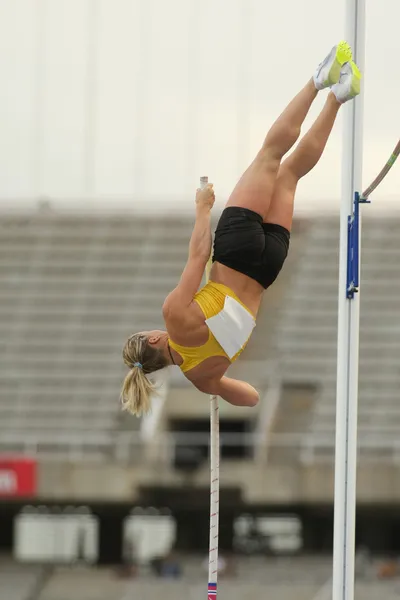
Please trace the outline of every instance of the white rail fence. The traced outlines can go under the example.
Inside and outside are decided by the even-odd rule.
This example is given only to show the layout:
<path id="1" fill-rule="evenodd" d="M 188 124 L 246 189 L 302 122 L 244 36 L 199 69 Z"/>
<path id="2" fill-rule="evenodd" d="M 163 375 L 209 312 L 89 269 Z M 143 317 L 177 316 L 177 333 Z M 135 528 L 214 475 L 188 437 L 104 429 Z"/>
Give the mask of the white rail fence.
<path id="1" fill-rule="evenodd" d="M 141 432 L 113 432 L 109 433 L 88 431 L 43 433 L 35 431 L 23 433 L 15 430 L 0 433 L 0 453 L 18 453 L 36 456 L 45 461 L 66 461 L 75 462 L 83 459 L 95 462 L 111 459 L 120 463 L 142 462 L 144 446 Z M 265 444 L 265 437 L 259 434 L 221 433 L 222 460 L 230 460 L 224 457 L 224 448 L 245 447 L 248 451 L 246 456 L 254 456 L 253 460 L 267 464 L 269 451 L 273 449 L 293 449 L 296 462 L 300 464 L 310 464 L 334 461 L 334 431 L 326 431 L 326 433 L 310 434 L 288 434 L 270 435 L 268 448 Z M 208 459 L 209 445 L 209 435 L 205 433 L 182 432 L 174 433 L 161 433 L 154 442 L 154 450 L 149 461 L 156 464 L 171 465 L 178 449 L 181 455 L 186 447 L 191 453 L 194 446 L 204 451 L 204 460 Z M 396 464 L 400 464 L 400 439 L 395 434 L 369 429 L 361 433 L 358 443 L 358 457 L 360 461 L 376 463 L 382 462 Z"/>

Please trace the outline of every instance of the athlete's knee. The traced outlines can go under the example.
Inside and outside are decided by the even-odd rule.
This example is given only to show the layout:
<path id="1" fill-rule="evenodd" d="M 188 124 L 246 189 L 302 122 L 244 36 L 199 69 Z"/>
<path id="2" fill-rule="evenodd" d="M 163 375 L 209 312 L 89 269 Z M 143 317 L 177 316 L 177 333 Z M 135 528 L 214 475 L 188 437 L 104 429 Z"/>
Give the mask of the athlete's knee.
<path id="1" fill-rule="evenodd" d="M 298 180 L 302 178 L 310 172 L 316 164 L 322 153 L 322 149 L 321 144 L 318 138 L 307 139 L 307 144 L 300 143 L 298 147 L 284 162 L 284 166 L 292 173 L 296 176 Z"/>
<path id="2" fill-rule="evenodd" d="M 277 157 L 281 158 L 291 148 L 298 138 L 302 128 L 289 122 L 284 121 L 281 123 L 276 123 L 267 135 L 262 148 Z"/>
<path id="3" fill-rule="evenodd" d="M 281 158 L 277 152 L 273 148 L 268 146 L 264 143 L 257 156 L 253 164 L 257 169 L 267 173 L 275 177 L 278 171 L 280 166 Z"/>
<path id="4" fill-rule="evenodd" d="M 299 181 L 300 177 L 294 165 L 290 164 L 289 160 L 280 166 L 277 178 L 276 186 L 279 186 L 287 190 L 295 190 Z"/>

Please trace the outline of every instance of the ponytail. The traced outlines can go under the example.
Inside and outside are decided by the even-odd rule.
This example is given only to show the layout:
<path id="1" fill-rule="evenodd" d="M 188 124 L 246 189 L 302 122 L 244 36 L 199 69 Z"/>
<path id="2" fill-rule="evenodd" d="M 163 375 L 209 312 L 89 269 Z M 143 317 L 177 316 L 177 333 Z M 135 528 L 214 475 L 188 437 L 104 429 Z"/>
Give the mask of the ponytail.
<path id="1" fill-rule="evenodd" d="M 133 367 L 125 378 L 121 393 L 122 409 L 136 416 L 140 416 L 149 412 L 151 408 L 151 395 L 154 391 L 155 387 L 150 382 L 144 373 L 142 368 L 137 367 Z"/>
<path id="2" fill-rule="evenodd" d="M 134 334 L 128 340 L 125 345 L 123 352 L 123 357 L 125 364 L 131 368 L 124 381 L 120 396 L 123 410 L 127 411 L 132 414 L 138 416 L 149 413 L 151 409 L 151 395 L 155 393 L 156 387 L 148 378 L 146 374 L 154 372 L 167 366 L 167 361 L 162 351 L 158 348 L 152 346 L 145 335 L 141 334 Z"/>

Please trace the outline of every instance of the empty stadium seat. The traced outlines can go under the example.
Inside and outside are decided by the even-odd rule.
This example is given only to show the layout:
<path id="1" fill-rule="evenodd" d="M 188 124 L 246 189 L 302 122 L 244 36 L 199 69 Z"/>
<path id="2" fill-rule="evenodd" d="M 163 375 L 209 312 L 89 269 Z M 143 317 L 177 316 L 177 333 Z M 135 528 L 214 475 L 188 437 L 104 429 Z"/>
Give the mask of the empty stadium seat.
<path id="1" fill-rule="evenodd" d="M 318 449 L 318 439 L 326 435 L 332 440 L 329 453 L 332 459 L 335 422 L 337 320 L 339 240 L 339 220 L 327 217 L 315 220 L 310 228 L 307 244 L 292 283 L 290 291 L 285 297 L 278 344 L 286 380 L 311 381 L 321 390 L 315 406 L 309 433 Z M 360 350 L 359 422 L 360 442 L 367 445 L 367 440 L 373 435 L 384 435 L 388 442 L 395 440 L 400 422 L 397 408 L 399 404 L 400 374 L 398 363 L 400 344 L 400 304 L 399 300 L 400 248 L 398 241 L 399 222 L 395 219 L 376 218 L 364 220 L 362 238 Z"/>

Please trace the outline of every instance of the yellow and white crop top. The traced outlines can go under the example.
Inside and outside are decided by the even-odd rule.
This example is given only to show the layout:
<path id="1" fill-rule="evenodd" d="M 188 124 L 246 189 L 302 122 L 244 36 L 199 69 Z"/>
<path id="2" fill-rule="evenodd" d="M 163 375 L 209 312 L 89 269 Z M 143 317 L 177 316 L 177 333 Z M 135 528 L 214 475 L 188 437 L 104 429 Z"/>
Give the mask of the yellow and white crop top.
<path id="1" fill-rule="evenodd" d="M 255 318 L 251 312 L 228 286 L 210 281 L 195 295 L 194 300 L 200 307 L 206 319 L 206 323 L 209 329 L 209 336 L 207 342 L 199 347 L 185 347 L 177 344 L 169 339 L 170 346 L 183 357 L 183 362 L 180 367 L 183 372 L 187 372 L 203 362 L 207 358 L 217 356 L 223 356 L 234 362 L 239 356 L 247 344 L 255 324 Z"/>

